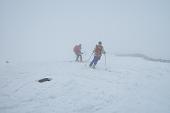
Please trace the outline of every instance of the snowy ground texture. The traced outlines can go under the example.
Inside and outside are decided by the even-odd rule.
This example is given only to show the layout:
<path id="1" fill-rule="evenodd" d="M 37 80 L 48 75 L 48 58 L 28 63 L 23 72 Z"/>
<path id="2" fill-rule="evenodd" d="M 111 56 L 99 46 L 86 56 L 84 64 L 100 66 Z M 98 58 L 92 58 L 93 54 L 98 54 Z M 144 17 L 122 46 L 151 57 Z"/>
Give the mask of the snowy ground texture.
<path id="1" fill-rule="evenodd" d="M 0 89 L 1 87 L 0 96 L 0 113 L 170 113 L 170 63 L 153 62 L 145 60 L 139 58 L 121 57 L 117 57 L 113 55 L 107 55 L 107 65 L 105 65 L 104 60 L 104 55 L 95 70 L 88 67 L 89 62 L 85 63 L 80 63 L 72 62 L 68 60 L 47 62 L 21 63 L 9 61 L 11 62 L 2 61 L 0 67 Z M 47 82 L 39 83 L 38 80 L 43 78 L 48 77 L 53 80 Z"/>

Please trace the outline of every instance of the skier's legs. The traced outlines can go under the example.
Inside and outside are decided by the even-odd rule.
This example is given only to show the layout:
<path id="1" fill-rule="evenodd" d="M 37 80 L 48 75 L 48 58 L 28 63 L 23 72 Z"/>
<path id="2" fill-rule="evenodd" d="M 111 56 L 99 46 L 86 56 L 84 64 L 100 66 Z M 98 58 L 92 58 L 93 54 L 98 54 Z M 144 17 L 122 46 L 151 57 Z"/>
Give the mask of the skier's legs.
<path id="1" fill-rule="evenodd" d="M 92 64 L 94 68 L 97 63 L 99 59 L 97 56 L 94 56 L 93 60 L 92 61 L 89 66 L 90 66 L 91 68 Z M 95 65 L 93 65 L 93 64 L 94 64 Z"/>
<path id="2" fill-rule="evenodd" d="M 95 60 L 95 57 L 94 57 L 89 66 L 91 67 L 93 64 Z"/>
<path id="3" fill-rule="evenodd" d="M 80 56 L 80 62 L 82 62 L 82 55 L 78 55 Z"/>
<path id="4" fill-rule="evenodd" d="M 76 53 L 76 61 L 78 61 L 79 57 L 78 53 L 77 55 Z"/>
<path id="5" fill-rule="evenodd" d="M 95 67 L 97 63 L 100 58 L 101 57 L 95 56 L 94 61 L 93 69 L 94 67 L 95 69 Z"/>

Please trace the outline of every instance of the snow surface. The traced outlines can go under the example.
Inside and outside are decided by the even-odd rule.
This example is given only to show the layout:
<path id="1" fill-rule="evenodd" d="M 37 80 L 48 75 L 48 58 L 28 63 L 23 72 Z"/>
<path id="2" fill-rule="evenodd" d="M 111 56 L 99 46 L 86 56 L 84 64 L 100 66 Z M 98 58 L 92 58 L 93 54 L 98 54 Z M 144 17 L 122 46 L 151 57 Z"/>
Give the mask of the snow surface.
<path id="1" fill-rule="evenodd" d="M 0 0 L 0 113 L 170 113 L 170 53 L 168 49 L 170 40 L 170 1 L 166 0 L 77 0 Z M 88 67 L 89 62 L 81 63 L 73 62 L 74 56 L 72 49 L 75 44 L 82 43 L 83 55 L 84 60 L 88 59 L 95 45 L 98 41 L 102 41 L 107 54 L 107 65 L 105 65 L 104 55 L 95 70 Z M 51 78 L 51 81 L 40 83 L 37 81 L 46 77 Z M 114 56 L 118 54 L 121 56 Z"/>
<path id="2" fill-rule="evenodd" d="M 0 113 L 169 113 L 170 109 L 170 63 L 152 62 L 137 58 L 133 58 L 117 57 L 111 54 L 107 54 L 107 65 L 105 65 L 104 60 L 104 55 L 98 64 L 95 70 L 88 67 L 89 62 L 83 63 L 79 63 L 69 60 L 65 60 L 46 62 L 5 62 L 1 61 L 0 70 L 0 86 L 1 90 L 0 95 Z M 42 83 L 39 83 L 38 80 L 43 78 L 48 77 L 53 80 Z"/>

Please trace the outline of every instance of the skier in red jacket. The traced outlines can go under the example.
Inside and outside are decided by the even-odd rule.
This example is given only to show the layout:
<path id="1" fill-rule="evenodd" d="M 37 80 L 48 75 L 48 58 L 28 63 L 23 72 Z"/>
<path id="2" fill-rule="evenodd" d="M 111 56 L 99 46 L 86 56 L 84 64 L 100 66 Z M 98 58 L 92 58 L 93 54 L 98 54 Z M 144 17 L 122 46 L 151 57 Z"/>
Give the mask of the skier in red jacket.
<path id="1" fill-rule="evenodd" d="M 94 57 L 89 66 L 93 68 L 95 68 L 95 67 L 97 63 L 100 59 L 102 55 L 103 54 L 107 53 L 104 51 L 103 45 L 102 47 L 102 43 L 100 40 L 93 51 L 94 55 Z"/>
<path id="2" fill-rule="evenodd" d="M 81 51 L 81 44 L 77 45 L 75 45 L 73 49 L 74 52 L 76 56 L 76 60 L 75 61 L 79 62 L 79 56 L 80 58 L 80 62 L 82 62 L 82 55 L 83 53 Z"/>

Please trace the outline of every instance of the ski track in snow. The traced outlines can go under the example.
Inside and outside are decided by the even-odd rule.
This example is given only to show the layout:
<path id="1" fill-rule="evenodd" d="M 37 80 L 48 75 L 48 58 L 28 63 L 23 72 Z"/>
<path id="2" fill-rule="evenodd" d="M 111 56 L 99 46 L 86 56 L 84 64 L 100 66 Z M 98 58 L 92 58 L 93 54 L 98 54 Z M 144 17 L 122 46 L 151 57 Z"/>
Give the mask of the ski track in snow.
<path id="1" fill-rule="evenodd" d="M 15 65 L 7 64 L 1 65 L 0 73 L 2 74 L 0 81 L 0 86 L 1 90 L 0 95 L 0 99 L 1 103 L 0 108 L 0 113 L 20 113 L 22 110 L 22 113 L 40 113 L 44 112 L 57 113 L 122 113 L 141 113 L 145 112 L 152 113 L 161 113 L 170 110 L 170 105 L 168 99 L 170 99 L 169 77 L 170 71 L 169 64 L 161 64 L 152 62 L 142 61 L 137 59 L 135 60 L 118 58 L 114 58 L 107 64 L 107 70 L 105 70 L 106 66 L 102 66 L 102 59 L 98 64 L 96 69 L 92 69 L 88 67 L 88 63 L 79 63 L 67 61 L 58 61 L 51 63 L 31 64 L 33 63 Z M 38 80 L 45 77 L 53 78 L 52 80 L 47 82 L 42 83 L 38 83 Z M 147 106 L 152 103 L 154 106 Z M 109 59 L 113 57 L 111 55 Z M 163 104 L 159 104 L 160 101 Z"/>

